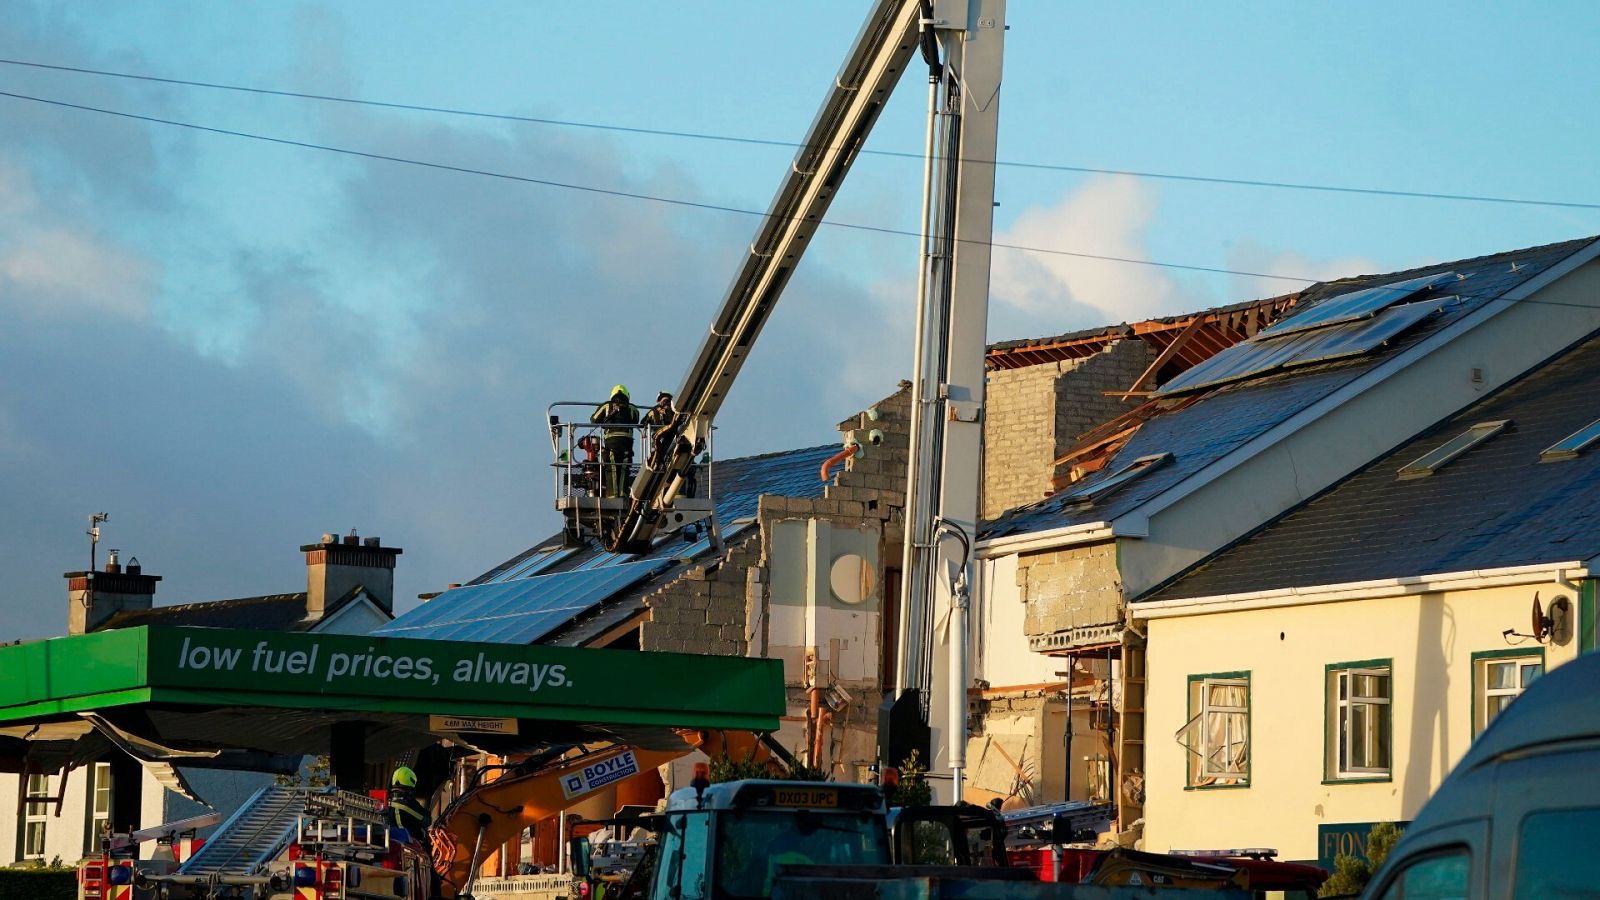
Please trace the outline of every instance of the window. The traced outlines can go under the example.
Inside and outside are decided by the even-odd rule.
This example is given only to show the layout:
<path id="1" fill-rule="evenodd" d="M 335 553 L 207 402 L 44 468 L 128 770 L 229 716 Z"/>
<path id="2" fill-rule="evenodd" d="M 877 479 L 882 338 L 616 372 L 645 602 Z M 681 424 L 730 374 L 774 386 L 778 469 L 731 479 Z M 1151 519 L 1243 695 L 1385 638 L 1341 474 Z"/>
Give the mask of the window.
<path id="1" fill-rule="evenodd" d="M 1246 787 L 1249 781 L 1249 673 L 1225 673 L 1190 677 L 1189 697 L 1191 718 L 1174 736 L 1189 752 L 1188 786 L 1192 788 L 1213 787 Z"/>
<path id="2" fill-rule="evenodd" d="M 1329 665 L 1327 678 L 1328 742 L 1330 761 L 1329 777 L 1334 780 L 1386 778 L 1391 774 L 1391 713 L 1392 683 L 1390 660 Z"/>
<path id="3" fill-rule="evenodd" d="M 1516 852 L 1513 896 L 1519 900 L 1538 898 L 1578 898 L 1595 896 L 1600 879 L 1600 856 L 1593 852 L 1600 839 L 1600 809 L 1586 808 L 1535 813 L 1527 816 L 1520 825 Z"/>
<path id="4" fill-rule="evenodd" d="M 1573 459 L 1579 456 L 1600 438 L 1600 420 L 1597 420 L 1541 452 L 1540 457 L 1542 462 L 1549 462 Z"/>
<path id="5" fill-rule="evenodd" d="M 31 774 L 26 776 L 25 788 L 26 796 L 23 819 L 22 859 L 44 859 L 49 802 L 53 799 L 49 783 L 49 776 L 44 774 Z"/>
<path id="6" fill-rule="evenodd" d="M 1117 471 L 1108 477 L 1074 490 L 1065 495 L 1064 500 L 1067 504 L 1078 503 L 1088 503 L 1118 488 L 1127 482 L 1144 475 L 1173 459 L 1172 453 L 1163 453 L 1140 457 Z"/>
<path id="7" fill-rule="evenodd" d="M 1445 852 L 1423 857 L 1413 862 L 1409 861 L 1388 883 L 1381 894 L 1381 900 L 1463 900 L 1468 896 L 1470 856 L 1465 848 L 1456 848 Z"/>
<path id="8" fill-rule="evenodd" d="M 110 820 L 111 792 L 111 764 L 103 762 L 92 765 L 89 774 L 89 794 L 86 804 L 85 816 L 86 834 L 84 851 L 86 855 L 98 852 L 100 845 L 100 838 Z"/>
<path id="9" fill-rule="evenodd" d="M 1474 447 L 1504 430 L 1511 424 L 1511 420 L 1499 420 L 1475 424 L 1471 428 L 1399 470 L 1399 479 L 1406 480 L 1430 476 Z"/>
<path id="10" fill-rule="evenodd" d="M 1513 649 L 1472 654 L 1474 695 L 1473 721 L 1475 735 L 1482 732 L 1484 728 L 1535 680 L 1542 675 L 1544 668 L 1543 648 L 1537 651 Z"/>

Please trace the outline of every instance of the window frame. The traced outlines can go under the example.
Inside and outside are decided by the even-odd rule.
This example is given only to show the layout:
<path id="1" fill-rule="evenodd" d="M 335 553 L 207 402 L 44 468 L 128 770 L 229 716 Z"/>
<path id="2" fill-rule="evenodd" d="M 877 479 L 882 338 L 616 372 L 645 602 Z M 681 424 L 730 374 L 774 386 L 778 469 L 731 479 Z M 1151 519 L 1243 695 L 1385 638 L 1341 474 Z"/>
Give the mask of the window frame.
<path id="1" fill-rule="evenodd" d="M 1488 704 L 1487 663 L 1537 658 L 1541 667 L 1541 677 L 1547 670 L 1545 647 L 1541 645 L 1536 648 L 1517 647 L 1475 652 L 1470 655 L 1471 669 L 1471 679 L 1472 740 L 1476 740 L 1493 720 L 1488 715 Z M 1513 696 L 1519 696 L 1528 688 L 1522 684 Z M 1520 680 L 1520 665 L 1518 671 Z"/>
<path id="2" fill-rule="evenodd" d="M 102 831 L 102 823 L 110 823 L 113 795 L 112 768 L 110 762 L 94 762 L 87 767 L 87 788 L 85 802 L 85 855 L 92 855 L 100 851 L 99 838 Z M 98 802 L 103 796 L 104 802 L 104 810 L 97 808 Z"/>
<path id="3" fill-rule="evenodd" d="M 1324 689 L 1324 784 L 1378 783 L 1393 781 L 1394 753 L 1393 705 L 1395 692 L 1393 658 L 1382 658 L 1332 663 L 1325 666 Z M 1340 749 L 1337 712 L 1343 706 L 1352 705 L 1353 697 L 1341 702 L 1337 697 L 1337 676 L 1359 674 L 1381 675 L 1389 679 L 1389 697 L 1380 699 L 1371 697 L 1366 701 L 1371 705 L 1382 705 L 1390 740 L 1388 764 L 1383 768 L 1350 769 L 1345 767 Z M 1353 722 L 1353 717 L 1347 717 L 1347 722 Z"/>
<path id="4" fill-rule="evenodd" d="M 50 775 L 46 773 L 26 773 L 19 776 L 19 787 L 22 794 L 21 813 L 19 817 L 18 860 L 44 860 L 48 851 L 48 835 L 49 805 L 55 798 L 50 786 Z M 38 852 L 29 852 L 29 839 L 36 825 L 38 836 Z M 39 779 L 42 788 L 35 790 L 35 779 Z"/>
<path id="5" fill-rule="evenodd" d="M 1474 423 L 1463 432 L 1452 437 L 1398 470 L 1397 476 L 1399 480 L 1410 480 L 1432 476 L 1476 447 L 1511 428 L 1514 423 L 1510 418 Z"/>
<path id="6" fill-rule="evenodd" d="M 1588 424 L 1541 451 L 1540 462 L 1556 462 L 1577 459 L 1600 442 L 1600 419 Z"/>
<path id="7" fill-rule="evenodd" d="M 1188 675 L 1186 693 L 1187 715 L 1184 726 L 1178 732 L 1179 742 L 1185 749 L 1185 790 L 1209 790 L 1248 789 L 1251 785 L 1253 725 L 1253 693 L 1251 689 L 1251 671 L 1240 671 L 1194 674 Z M 1242 685 L 1245 690 L 1245 702 L 1243 708 L 1245 728 L 1242 772 L 1211 774 L 1205 772 L 1206 761 L 1209 757 L 1209 743 L 1203 743 L 1200 749 L 1198 769 L 1194 758 L 1195 750 L 1182 741 L 1182 736 L 1200 717 L 1202 738 L 1206 735 L 1203 716 L 1209 711 L 1206 699 L 1206 688 L 1211 685 Z M 1196 784 L 1197 773 L 1202 778 L 1228 778 L 1239 779 L 1234 783 Z M 1220 707 L 1233 712 L 1237 707 Z"/>

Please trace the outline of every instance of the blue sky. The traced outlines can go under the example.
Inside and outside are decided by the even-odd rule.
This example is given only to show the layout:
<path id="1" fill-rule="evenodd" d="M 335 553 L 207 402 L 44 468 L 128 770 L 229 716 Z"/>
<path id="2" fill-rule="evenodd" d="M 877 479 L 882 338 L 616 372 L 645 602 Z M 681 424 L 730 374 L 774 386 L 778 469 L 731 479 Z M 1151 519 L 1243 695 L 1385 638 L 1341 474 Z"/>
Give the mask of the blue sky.
<path id="1" fill-rule="evenodd" d="M 202 134 L 0 98 L 0 510 L 0 639 L 56 634 L 64 625 L 62 572 L 84 564 L 84 515 L 108 510 L 107 539 L 163 576 L 160 601 L 193 601 L 299 589 L 297 545 L 352 526 L 406 548 L 397 576 L 402 598 L 472 576 L 552 530 L 539 421 L 550 400 L 591 398 L 620 379 L 641 393 L 676 384 L 755 223 L 744 217 L 613 199 Z M 1600 29 L 1600 7 L 1576 3 L 1475 10 L 1444 4 L 1101 4 L 1018 0 L 1011 3 L 999 157 L 1010 161 L 1600 203 L 1600 172 L 1592 163 L 1600 89 L 1588 43 Z M 630 126 L 799 140 L 865 11 L 860 0 L 778 3 L 10 3 L 0 25 L 0 58 Z M 1600 232 L 1600 211 L 1343 195 L 1002 168 L 997 239 L 1026 245 L 1314 278 L 1387 270 Z M 473 120 L 0 67 L 0 90 L 337 146 L 761 210 L 791 153 L 777 148 Z M 833 229 L 817 239 L 719 423 L 722 455 L 835 442 L 834 422 L 890 392 L 908 367 L 914 240 Z M 991 338 L 1041 335 L 1279 293 L 1296 284 L 997 251 Z M 865 156 L 830 213 L 835 220 L 914 229 L 921 167 L 913 160 Z M 918 150 L 925 92 L 908 84 L 885 114 L 869 148 Z"/>

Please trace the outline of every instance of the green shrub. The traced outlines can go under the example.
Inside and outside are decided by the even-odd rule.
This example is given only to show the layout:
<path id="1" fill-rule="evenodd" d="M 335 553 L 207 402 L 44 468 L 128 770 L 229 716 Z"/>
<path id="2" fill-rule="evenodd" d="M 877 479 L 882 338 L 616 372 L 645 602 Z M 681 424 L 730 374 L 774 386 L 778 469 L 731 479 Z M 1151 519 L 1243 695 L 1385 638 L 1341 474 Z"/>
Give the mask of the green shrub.
<path id="1" fill-rule="evenodd" d="M 75 900 L 77 893 L 76 870 L 71 868 L 0 868 L 0 900 Z"/>
<path id="2" fill-rule="evenodd" d="M 1341 897 L 1359 894 L 1382 865 L 1401 835 L 1401 830 L 1395 823 L 1386 822 L 1373 825 L 1368 836 L 1365 856 L 1339 854 L 1335 860 L 1335 872 L 1321 887 L 1318 897 Z"/>

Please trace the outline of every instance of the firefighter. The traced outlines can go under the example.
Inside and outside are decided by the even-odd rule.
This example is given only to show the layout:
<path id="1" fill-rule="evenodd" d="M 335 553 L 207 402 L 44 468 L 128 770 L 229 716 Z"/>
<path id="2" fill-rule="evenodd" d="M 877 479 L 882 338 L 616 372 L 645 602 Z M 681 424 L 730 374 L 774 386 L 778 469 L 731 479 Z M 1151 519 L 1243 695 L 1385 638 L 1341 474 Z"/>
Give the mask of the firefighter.
<path id="1" fill-rule="evenodd" d="M 660 456 L 665 449 L 663 434 L 673 423 L 676 418 L 677 413 L 673 406 L 673 396 L 670 392 L 660 391 L 657 396 L 655 405 L 645 412 L 642 423 L 647 427 L 651 449 L 650 462 L 653 467 L 658 464 Z"/>
<path id="2" fill-rule="evenodd" d="M 394 826 L 407 829 L 420 842 L 426 837 L 428 821 L 425 805 L 416 795 L 417 777 L 414 771 L 406 766 L 399 766 L 393 773 L 391 786 L 387 795 L 387 806 L 388 816 Z"/>
<path id="3" fill-rule="evenodd" d="M 603 470 L 604 494 L 608 497 L 623 497 L 631 483 L 630 471 L 633 460 L 634 427 L 640 423 L 639 410 L 631 403 L 626 385 L 617 384 L 613 389 L 609 400 L 597 408 L 591 418 L 592 422 L 603 426 L 602 466 Z"/>

